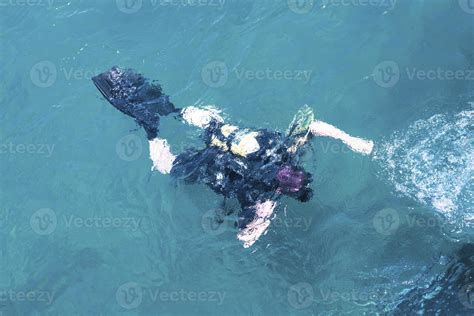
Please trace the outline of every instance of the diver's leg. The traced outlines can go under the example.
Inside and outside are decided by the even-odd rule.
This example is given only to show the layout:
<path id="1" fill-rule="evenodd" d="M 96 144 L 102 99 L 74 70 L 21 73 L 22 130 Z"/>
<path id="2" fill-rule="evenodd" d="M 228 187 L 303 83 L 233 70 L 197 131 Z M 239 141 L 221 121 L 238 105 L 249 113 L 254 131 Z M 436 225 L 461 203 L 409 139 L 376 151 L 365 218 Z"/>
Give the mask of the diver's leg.
<path id="1" fill-rule="evenodd" d="M 258 202 L 255 206 L 251 208 L 252 210 L 247 209 L 242 211 L 244 216 L 243 221 L 244 225 L 237 235 L 238 239 L 243 242 L 243 247 L 247 248 L 251 246 L 258 240 L 261 235 L 265 233 L 267 229 L 270 224 L 270 218 L 272 215 L 277 203 L 274 201 L 268 200 L 263 202 Z M 253 219 L 249 216 L 249 211 L 254 214 Z"/>
<path id="2" fill-rule="evenodd" d="M 168 143 L 165 139 L 156 138 L 149 140 L 150 158 L 153 163 L 151 170 L 157 170 L 163 174 L 168 174 L 171 170 L 174 162 L 176 158 L 171 152 L 170 147 Z"/>
<path id="3" fill-rule="evenodd" d="M 366 155 L 370 154 L 372 152 L 374 144 L 373 141 L 367 140 L 360 138 L 354 137 L 331 125 L 327 123 L 321 121 L 315 120 L 310 124 L 309 129 L 311 133 L 315 136 L 323 136 L 330 137 L 341 140 L 345 144 L 352 150 L 359 153 Z"/>

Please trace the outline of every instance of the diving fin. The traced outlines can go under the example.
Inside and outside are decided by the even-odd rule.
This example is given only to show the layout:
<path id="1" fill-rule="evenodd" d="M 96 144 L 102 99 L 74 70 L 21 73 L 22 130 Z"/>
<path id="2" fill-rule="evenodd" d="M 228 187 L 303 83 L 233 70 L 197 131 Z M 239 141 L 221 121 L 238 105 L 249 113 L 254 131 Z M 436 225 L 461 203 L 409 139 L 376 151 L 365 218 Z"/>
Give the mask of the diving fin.
<path id="1" fill-rule="evenodd" d="M 305 104 L 304 106 L 300 108 L 294 117 L 287 130 L 287 135 L 288 137 L 307 133 L 309 126 L 314 120 L 314 114 L 312 108 Z"/>
<path id="2" fill-rule="evenodd" d="M 137 123 L 145 129 L 148 139 L 152 139 L 157 137 L 160 116 L 166 116 L 172 113 L 179 112 L 169 100 L 169 97 L 163 93 L 160 85 L 155 82 L 151 82 L 140 74 L 130 69 L 124 69 L 114 66 L 109 70 L 91 78 L 97 88 L 110 104 L 123 113 L 135 119 Z"/>

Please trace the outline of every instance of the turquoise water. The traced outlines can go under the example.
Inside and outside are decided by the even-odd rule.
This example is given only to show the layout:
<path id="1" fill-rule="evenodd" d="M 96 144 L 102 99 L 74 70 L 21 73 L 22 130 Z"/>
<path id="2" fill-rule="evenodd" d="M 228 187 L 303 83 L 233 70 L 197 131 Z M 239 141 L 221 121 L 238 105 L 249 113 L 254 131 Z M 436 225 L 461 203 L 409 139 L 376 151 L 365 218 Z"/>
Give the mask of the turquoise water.
<path id="1" fill-rule="evenodd" d="M 473 239 L 474 216 L 472 193 L 473 158 L 474 46 L 474 11 L 472 1 L 317 1 L 150 1 L 0 1 L 1 146 L 0 219 L 0 315 L 354 315 L 395 312 L 397 303 L 409 289 L 428 285 L 446 266 L 446 258 Z M 223 110 L 226 119 L 240 125 L 284 130 L 303 103 L 312 106 L 318 118 L 355 135 L 376 141 L 376 153 L 368 158 L 350 152 L 338 142 L 318 138 L 304 158 L 306 168 L 314 174 L 314 199 L 305 204 L 289 199 L 283 200 L 268 231 L 250 250 L 241 247 L 229 222 L 216 226 L 211 217 L 222 199 L 204 186 L 185 186 L 151 170 L 145 133 L 104 101 L 89 78 L 115 65 L 133 68 L 159 81 L 177 106 L 212 104 Z M 164 120 L 162 130 L 176 152 L 199 142 L 198 131 Z M 468 316 L 474 310 L 459 296 L 459 309 Z"/>

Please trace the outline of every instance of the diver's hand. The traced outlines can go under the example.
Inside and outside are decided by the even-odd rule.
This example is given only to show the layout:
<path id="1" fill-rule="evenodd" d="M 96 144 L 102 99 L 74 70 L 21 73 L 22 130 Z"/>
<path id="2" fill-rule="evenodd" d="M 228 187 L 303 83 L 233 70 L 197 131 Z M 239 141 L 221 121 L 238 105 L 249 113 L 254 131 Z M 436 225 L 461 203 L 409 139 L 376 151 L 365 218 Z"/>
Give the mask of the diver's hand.
<path id="1" fill-rule="evenodd" d="M 342 140 L 346 145 L 354 151 L 364 155 L 368 155 L 372 152 L 374 145 L 373 141 L 367 140 L 360 138 L 355 137 L 351 137 L 346 140 Z"/>
<path id="2" fill-rule="evenodd" d="M 264 234 L 271 222 L 270 218 L 276 206 L 276 202 L 269 200 L 268 201 L 262 202 L 257 203 L 254 207 L 256 211 L 255 214 L 255 218 L 251 222 L 246 225 L 247 226 L 238 232 L 237 238 L 243 242 L 243 247 L 248 248 L 254 244 L 258 240 L 260 236 Z"/>
<path id="3" fill-rule="evenodd" d="M 309 129 L 311 133 L 315 136 L 319 136 L 330 137 L 341 140 L 345 144 L 352 150 L 361 154 L 366 155 L 370 154 L 372 152 L 374 144 L 372 141 L 360 138 L 354 137 L 331 125 L 327 123 L 321 121 L 315 120 L 310 124 Z"/>

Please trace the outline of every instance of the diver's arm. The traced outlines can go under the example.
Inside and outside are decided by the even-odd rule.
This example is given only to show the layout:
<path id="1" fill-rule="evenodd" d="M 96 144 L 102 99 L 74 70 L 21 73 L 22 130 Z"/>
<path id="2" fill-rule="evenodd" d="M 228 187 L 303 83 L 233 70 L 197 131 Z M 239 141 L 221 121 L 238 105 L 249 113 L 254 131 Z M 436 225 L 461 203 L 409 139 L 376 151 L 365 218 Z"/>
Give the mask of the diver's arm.
<path id="1" fill-rule="evenodd" d="M 168 143 L 165 139 L 156 138 L 149 140 L 150 158 L 153 163 L 151 170 L 158 170 L 161 174 L 166 174 L 170 173 L 171 169 L 176 158 L 171 152 L 170 147 Z"/>
<path id="2" fill-rule="evenodd" d="M 239 232 L 237 236 L 238 239 L 243 242 L 243 247 L 248 248 L 254 244 L 266 231 L 271 222 L 270 218 L 277 204 L 277 202 L 270 200 L 265 200 L 267 201 L 257 203 L 254 207 L 255 209 L 255 215 L 254 219 L 250 222 L 243 228 Z"/>
<path id="3" fill-rule="evenodd" d="M 341 140 L 345 144 L 352 150 L 356 152 L 360 153 L 364 155 L 368 155 L 372 152 L 374 144 L 373 141 L 367 140 L 360 138 L 354 137 L 331 125 L 327 123 L 321 121 L 315 120 L 310 124 L 309 129 L 311 133 L 315 136 L 323 136 L 330 137 Z"/>

